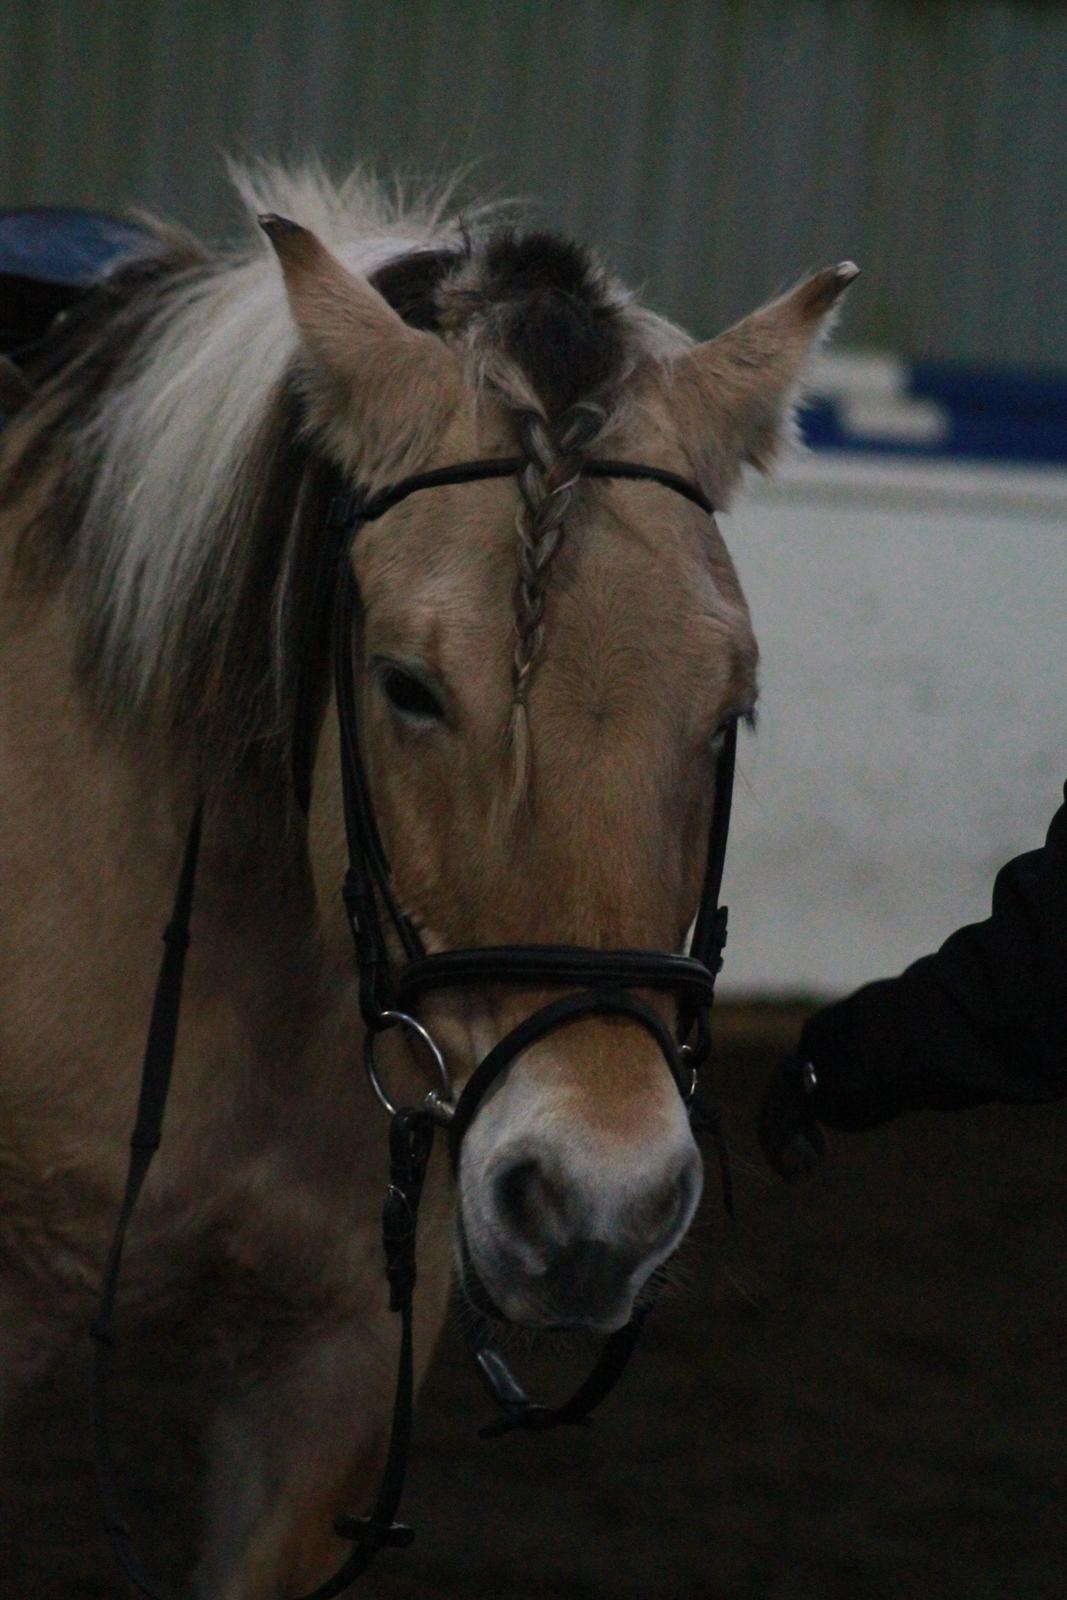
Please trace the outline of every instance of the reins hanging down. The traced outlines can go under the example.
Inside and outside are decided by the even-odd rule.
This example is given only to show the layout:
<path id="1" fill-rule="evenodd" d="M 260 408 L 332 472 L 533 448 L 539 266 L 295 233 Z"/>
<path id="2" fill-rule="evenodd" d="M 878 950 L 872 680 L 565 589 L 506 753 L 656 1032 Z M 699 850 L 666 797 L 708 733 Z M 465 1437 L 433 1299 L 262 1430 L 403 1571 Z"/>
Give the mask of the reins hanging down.
<path id="1" fill-rule="evenodd" d="M 351 651 L 356 589 L 348 555 L 361 526 L 384 515 L 411 494 L 439 486 L 515 476 L 525 466 L 522 457 L 470 461 L 406 478 L 371 497 L 358 489 L 339 491 L 330 508 L 329 580 L 333 587 L 333 656 L 348 861 L 342 893 L 356 952 L 367 1076 L 390 1116 L 389 1179 L 381 1221 L 391 1309 L 401 1318 L 397 1378 L 389 1448 L 377 1496 L 369 1515 L 337 1517 L 335 1531 L 353 1546 L 335 1573 L 303 1600 L 328 1600 L 346 1591 L 382 1547 L 410 1544 L 414 1532 L 396 1522 L 410 1446 L 414 1395 L 412 1315 L 418 1206 L 437 1126 L 447 1128 L 451 1164 L 459 1170 L 463 1140 L 488 1090 L 530 1045 L 583 1016 L 624 1016 L 653 1036 L 696 1128 L 710 1128 L 718 1145 L 726 1206 L 731 1207 L 729 1171 L 716 1112 L 698 1099 L 698 1076 L 710 1053 L 710 1013 L 726 935 L 727 911 L 719 902 L 729 822 L 736 749 L 736 723 L 727 727 L 718 759 L 715 798 L 699 909 L 688 954 L 551 945 L 511 945 L 426 953 L 418 931 L 396 900 L 360 753 Z M 124 1572 L 149 1600 L 175 1600 L 174 1594 L 149 1578 L 135 1555 L 120 1505 L 107 1424 L 107 1385 L 115 1344 L 113 1323 L 126 1231 L 161 1134 L 174 1056 L 202 820 L 198 806 L 187 841 L 144 1053 L 139 1104 L 124 1197 L 107 1260 L 96 1321 L 92 1383 L 94 1450 L 105 1526 Z M 509 983 L 563 990 L 508 1033 L 484 1056 L 455 1100 L 444 1055 L 415 1014 L 424 994 L 453 986 Z M 531 1402 L 493 1341 L 488 1320 L 476 1319 L 471 1343 L 477 1366 L 502 1414 L 482 1435 L 582 1424 L 613 1388 L 632 1354 L 651 1303 L 648 1299 L 626 1326 L 608 1337 L 592 1370 L 568 1401 L 554 1407 Z M 440 1081 L 419 1107 L 396 1107 L 381 1084 L 374 1061 L 374 1040 L 384 1030 L 398 1026 L 413 1031 L 432 1055 Z M 669 471 L 633 462 L 598 459 L 582 462 L 581 477 L 657 482 L 712 515 L 713 507 L 697 486 Z M 679 1004 L 674 1033 L 634 990 L 672 993 Z M 395 969 L 387 926 L 404 956 Z M 298 765 L 297 792 L 306 784 Z"/>

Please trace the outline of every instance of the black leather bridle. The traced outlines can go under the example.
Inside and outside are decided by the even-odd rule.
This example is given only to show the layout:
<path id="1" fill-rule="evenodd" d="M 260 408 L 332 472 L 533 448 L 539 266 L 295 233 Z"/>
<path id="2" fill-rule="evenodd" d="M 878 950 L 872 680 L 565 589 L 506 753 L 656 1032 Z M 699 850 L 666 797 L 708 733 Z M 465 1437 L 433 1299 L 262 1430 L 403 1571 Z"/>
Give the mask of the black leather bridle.
<path id="1" fill-rule="evenodd" d="M 727 910 L 719 902 L 730 814 L 736 747 L 736 722 L 726 727 L 717 760 L 715 796 L 700 903 L 687 955 L 555 945 L 480 947 L 427 954 L 416 926 L 396 898 L 359 747 L 352 645 L 357 595 L 349 554 L 360 529 L 414 494 L 434 487 L 516 476 L 525 464 L 521 457 L 466 462 L 406 478 L 376 494 L 340 489 L 331 502 L 324 570 L 332 587 L 333 657 L 348 856 L 342 896 L 355 944 L 368 1076 L 390 1117 L 390 1175 L 381 1224 L 391 1307 L 401 1318 L 401 1334 L 391 1436 L 375 1506 L 367 1517 L 340 1516 L 334 1527 L 353 1547 L 335 1574 L 302 1600 L 328 1600 L 346 1590 L 382 1547 L 407 1545 L 414 1533 L 396 1521 L 409 1451 L 414 1396 L 412 1318 L 418 1207 L 436 1127 L 446 1127 L 452 1166 L 459 1171 L 463 1139 L 490 1088 L 533 1043 L 585 1016 L 608 1015 L 630 1018 L 654 1038 L 694 1123 L 717 1136 L 726 1206 L 731 1208 L 729 1171 L 716 1112 L 698 1099 L 698 1077 L 710 1054 L 710 1011 L 726 938 Z M 200 842 L 202 809 L 198 807 L 188 835 L 149 1027 L 125 1192 L 105 1269 L 94 1333 L 93 1390 L 94 1454 L 105 1525 L 125 1574 L 152 1600 L 171 1600 L 170 1592 L 151 1579 L 138 1562 L 120 1506 L 107 1425 L 107 1381 L 115 1343 L 112 1328 L 126 1231 L 160 1136 L 173 1060 Z M 447 988 L 507 984 L 563 990 L 494 1044 L 455 1099 L 444 1056 L 416 1015 L 421 997 Z M 647 1298 L 626 1326 L 608 1338 L 591 1373 L 567 1402 L 553 1408 L 530 1401 L 494 1344 L 486 1318 L 476 1320 L 472 1337 L 474 1359 L 503 1415 L 482 1434 L 584 1423 L 622 1374 L 651 1303 Z M 391 1026 L 411 1030 L 432 1055 L 439 1080 L 419 1107 L 393 1105 L 373 1060 L 375 1039 Z M 584 478 L 647 480 L 665 486 L 712 516 L 714 508 L 697 486 L 670 471 L 627 461 L 593 459 L 580 465 Z M 641 988 L 675 996 L 678 1011 L 673 1033 L 655 1009 L 633 992 Z"/>

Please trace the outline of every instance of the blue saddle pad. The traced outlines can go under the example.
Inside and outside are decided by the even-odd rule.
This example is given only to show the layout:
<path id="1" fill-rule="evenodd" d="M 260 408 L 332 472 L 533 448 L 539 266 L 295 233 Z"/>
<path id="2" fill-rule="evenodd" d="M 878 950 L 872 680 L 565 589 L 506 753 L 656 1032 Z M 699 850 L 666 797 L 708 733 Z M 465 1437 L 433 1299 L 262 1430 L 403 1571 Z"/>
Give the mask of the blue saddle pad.
<path id="1" fill-rule="evenodd" d="M 144 228 L 99 212 L 59 207 L 32 208 L 0 210 L 0 274 L 18 276 L 40 282 L 73 287 L 88 286 L 122 256 L 136 252 L 148 236 Z"/>
<path id="2" fill-rule="evenodd" d="M 0 209 L 0 350 L 10 354 L 26 349 L 42 336 L 54 316 L 125 256 L 136 253 L 151 236 L 146 229 L 99 212 L 59 207 Z"/>

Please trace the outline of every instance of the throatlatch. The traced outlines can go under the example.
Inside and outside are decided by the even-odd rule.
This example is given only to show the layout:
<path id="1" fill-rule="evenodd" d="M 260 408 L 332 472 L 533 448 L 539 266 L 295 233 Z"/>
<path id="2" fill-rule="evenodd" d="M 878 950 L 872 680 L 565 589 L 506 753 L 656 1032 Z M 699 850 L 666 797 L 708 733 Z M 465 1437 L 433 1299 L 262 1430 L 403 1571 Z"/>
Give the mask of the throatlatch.
<path id="1" fill-rule="evenodd" d="M 373 496 L 342 488 L 332 501 L 322 579 L 327 602 L 332 589 L 333 659 L 349 863 L 341 892 L 356 951 L 368 1076 L 391 1119 L 389 1180 L 381 1221 L 391 1309 L 400 1319 L 397 1381 L 388 1454 L 375 1504 L 367 1516 L 340 1515 L 334 1529 L 353 1546 L 335 1573 L 303 1600 L 329 1600 L 347 1590 L 381 1548 L 407 1546 L 414 1532 L 396 1522 L 410 1446 L 414 1395 L 412 1317 L 418 1208 L 436 1127 L 446 1127 L 452 1165 L 459 1170 L 463 1140 L 488 1090 L 530 1045 L 579 1018 L 594 1015 L 626 1016 L 655 1038 L 696 1130 L 710 1130 L 717 1140 L 727 1209 L 732 1209 L 729 1171 L 717 1113 L 698 1098 L 698 1076 L 710 1053 L 710 1011 L 726 938 L 727 910 L 718 904 L 730 816 L 736 747 L 736 723 L 727 726 L 718 759 L 715 797 L 701 899 L 688 954 L 546 945 L 514 945 L 426 953 L 418 930 L 396 900 L 360 753 L 352 653 L 355 587 L 349 556 L 357 532 L 414 493 L 449 484 L 515 476 L 525 466 L 521 457 L 467 462 L 407 478 Z M 149 1579 L 133 1552 L 129 1528 L 121 1513 L 107 1425 L 107 1382 L 115 1346 L 113 1318 L 127 1228 L 160 1138 L 175 1048 L 202 819 L 198 806 L 187 841 L 146 1043 L 125 1193 L 107 1261 L 93 1334 L 94 1451 L 105 1526 L 125 1575 L 151 1600 L 176 1600 L 172 1592 Z M 510 984 L 558 988 L 565 992 L 527 1017 L 488 1052 L 455 1100 L 444 1056 L 414 1012 L 427 992 L 456 986 Z M 494 1343 L 486 1319 L 475 1322 L 472 1354 L 502 1414 L 482 1435 L 583 1424 L 622 1375 L 652 1301 L 648 1299 L 624 1328 L 609 1336 L 593 1369 L 568 1401 L 554 1407 L 531 1402 Z M 439 1081 L 418 1107 L 396 1107 L 379 1079 L 373 1044 L 380 1032 L 398 1026 L 413 1030 L 432 1054 Z M 581 477 L 648 480 L 675 491 L 711 515 L 713 507 L 697 486 L 671 472 L 637 463 L 601 459 L 582 462 Z M 674 1033 L 634 989 L 672 993 L 679 1003 Z M 307 762 L 294 759 L 294 784 L 305 801 L 310 789 Z M 395 970 L 386 923 L 404 962 Z"/>

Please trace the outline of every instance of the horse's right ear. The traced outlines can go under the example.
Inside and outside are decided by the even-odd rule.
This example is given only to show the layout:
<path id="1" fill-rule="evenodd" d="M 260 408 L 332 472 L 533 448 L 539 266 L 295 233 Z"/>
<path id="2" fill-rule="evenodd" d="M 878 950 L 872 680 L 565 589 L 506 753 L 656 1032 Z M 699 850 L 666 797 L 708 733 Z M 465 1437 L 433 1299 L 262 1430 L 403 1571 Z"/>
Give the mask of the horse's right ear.
<path id="1" fill-rule="evenodd" d="M 310 359 L 311 420 L 331 439 L 337 451 L 370 477 L 397 470 L 430 447 L 457 401 L 462 381 L 459 359 L 437 336 L 408 326 L 367 281 L 353 274 L 307 228 L 270 213 L 258 219 L 280 263 L 292 316 Z"/>

